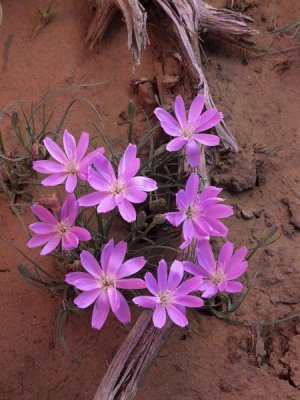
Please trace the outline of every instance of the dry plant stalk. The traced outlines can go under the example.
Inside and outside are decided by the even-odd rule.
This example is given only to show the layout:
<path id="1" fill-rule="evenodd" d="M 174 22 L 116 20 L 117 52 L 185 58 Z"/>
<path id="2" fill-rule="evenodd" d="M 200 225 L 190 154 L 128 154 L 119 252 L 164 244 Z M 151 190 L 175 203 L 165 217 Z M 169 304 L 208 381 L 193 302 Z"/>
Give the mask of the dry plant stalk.
<path id="1" fill-rule="evenodd" d="M 172 21 L 174 31 L 192 76 L 198 80 L 198 88 L 204 95 L 207 108 L 214 107 L 214 103 L 211 97 L 207 81 L 201 67 L 201 60 L 198 41 L 198 30 L 200 26 L 218 35 L 233 38 L 237 37 L 241 38 L 257 34 L 257 30 L 249 29 L 246 23 L 250 18 L 236 12 L 222 9 L 217 9 L 200 0 L 153 0 L 152 7 L 155 2 L 164 12 L 167 17 Z M 141 315 L 112 361 L 104 376 L 93 400 L 130 400 L 134 398 L 140 384 L 158 353 L 170 335 L 174 326 L 169 319 L 162 329 L 155 328 L 152 323 L 152 313 L 145 309 Z M 146 27 L 147 14 L 139 0 L 103 0 L 101 6 L 98 10 L 88 32 L 87 41 L 91 41 L 91 48 L 97 40 L 101 39 L 115 14 L 120 8 L 125 18 L 128 32 L 128 46 L 132 51 L 135 66 L 140 62 L 143 50 L 148 42 L 148 37 Z M 216 128 L 218 134 L 223 142 L 224 146 L 238 152 L 238 146 L 236 141 L 223 120 Z M 195 170 L 201 178 L 203 186 L 209 185 L 209 179 L 204 153 L 201 165 Z M 191 246 L 182 252 L 178 259 L 196 261 L 196 248 Z M 179 172 L 190 173 L 186 165 L 179 166 Z"/>
<path id="2" fill-rule="evenodd" d="M 187 63 L 193 76 L 198 80 L 198 88 L 204 93 L 207 108 L 214 107 L 214 103 L 211 96 L 207 82 L 201 67 L 198 40 L 198 30 L 203 29 L 216 35 L 234 40 L 256 35 L 258 31 L 248 27 L 247 22 L 252 22 L 251 18 L 235 11 L 224 9 L 218 9 L 209 5 L 201 0 L 153 0 L 151 3 L 152 7 L 156 5 L 169 17 L 173 24 L 174 30 Z M 103 0 L 97 10 L 94 18 L 91 24 L 85 41 L 90 43 L 91 48 L 102 38 L 116 13 L 121 10 L 125 19 L 128 33 L 128 46 L 131 50 L 133 55 L 134 65 L 138 65 L 141 61 L 142 53 L 149 41 L 147 31 L 147 11 L 142 4 L 140 0 Z M 238 152 L 238 146 L 236 141 L 223 120 L 216 128 L 218 134 L 222 140 L 225 147 Z"/>

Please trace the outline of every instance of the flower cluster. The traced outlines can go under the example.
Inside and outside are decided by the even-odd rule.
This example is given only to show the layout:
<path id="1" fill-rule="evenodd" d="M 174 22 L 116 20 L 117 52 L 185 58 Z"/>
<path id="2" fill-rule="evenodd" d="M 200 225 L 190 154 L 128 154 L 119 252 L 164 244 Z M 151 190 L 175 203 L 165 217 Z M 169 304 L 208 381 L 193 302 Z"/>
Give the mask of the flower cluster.
<path id="1" fill-rule="evenodd" d="M 224 204 L 220 194 L 223 189 L 211 186 L 199 191 L 199 176 L 194 172 L 188 177 L 185 188 L 176 193 L 176 211 L 164 213 L 166 220 L 175 227 L 182 225 L 183 242 L 180 247 L 184 249 L 196 241 L 198 263 L 174 260 L 168 272 L 167 263 L 163 259 L 158 263 L 157 278 L 150 272 L 146 273 L 144 279 L 132 276 L 142 270 L 146 263 L 144 256 L 125 260 L 128 245 L 123 240 L 116 244 L 112 239 L 102 247 L 99 262 L 89 251 L 81 250 L 80 261 L 85 272 L 71 272 L 66 275 L 65 281 L 82 292 L 73 300 L 78 308 L 86 308 L 93 304 L 92 327 L 100 330 L 107 319 L 110 309 L 119 321 L 124 324 L 130 322 L 131 316 L 129 307 L 122 291 L 146 289 L 150 292 L 133 297 L 133 303 L 141 307 L 153 309 L 153 325 L 158 328 L 163 327 L 168 316 L 176 325 L 183 327 L 188 324 L 186 309 L 203 307 L 205 299 L 214 297 L 219 291 L 232 293 L 239 292 L 243 286 L 241 282 L 236 281 L 247 269 L 246 255 L 248 250 L 243 246 L 234 253 L 233 244 L 227 241 L 223 246 L 216 263 L 209 241 L 212 236 L 226 237 L 229 229 L 219 220 L 233 215 L 232 207 Z M 41 220 L 30 225 L 30 229 L 36 235 L 28 241 L 28 247 L 44 246 L 41 255 L 50 254 L 61 242 L 61 250 L 68 251 L 78 247 L 80 241 L 89 241 L 92 237 L 86 228 L 75 225 L 80 207 L 97 206 L 97 213 L 107 213 L 117 208 L 122 218 L 129 223 L 135 221 L 137 216 L 134 204 L 143 203 L 147 198 L 147 193 L 157 190 L 157 183 L 152 179 L 141 175 L 137 176 L 140 169 L 140 160 L 137 156 L 137 146 L 128 144 L 119 162 L 117 169 L 104 154 L 104 148 L 99 148 L 86 155 L 89 144 L 89 134 L 82 132 L 77 145 L 74 137 L 66 130 L 63 135 L 63 151 L 50 137 L 44 140 L 45 148 L 56 161 L 44 160 L 34 161 L 33 167 L 37 172 L 50 175 L 41 182 L 46 186 L 54 186 L 65 182 L 65 188 L 68 193 L 58 217 L 39 204 L 32 205 L 32 212 Z M 219 145 L 219 138 L 209 133 L 204 133 L 218 124 L 224 116 L 212 108 L 204 111 L 204 96 L 198 95 L 192 103 L 187 117 L 182 96 L 177 96 L 174 105 L 175 118 L 161 107 L 154 111 L 164 131 L 174 138 L 167 144 L 167 150 L 172 152 L 181 150 L 185 147 L 186 158 L 192 169 L 200 164 L 201 145 L 214 146 Z M 84 195 L 77 199 L 73 193 L 78 183 L 78 178 L 86 182 L 94 191 Z"/>

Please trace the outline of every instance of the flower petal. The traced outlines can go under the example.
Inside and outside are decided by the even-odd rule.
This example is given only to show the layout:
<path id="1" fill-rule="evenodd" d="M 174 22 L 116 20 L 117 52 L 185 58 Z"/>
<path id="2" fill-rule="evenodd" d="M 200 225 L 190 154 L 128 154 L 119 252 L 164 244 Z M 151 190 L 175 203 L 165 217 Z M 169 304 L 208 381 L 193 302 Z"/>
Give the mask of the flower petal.
<path id="1" fill-rule="evenodd" d="M 158 283 L 157 282 L 154 277 L 152 273 L 148 272 L 145 275 L 145 281 L 147 288 L 153 295 L 157 295 L 159 291 Z"/>
<path id="2" fill-rule="evenodd" d="M 94 192 L 92 193 L 90 193 L 79 198 L 78 201 L 79 206 L 88 207 L 96 205 L 100 203 L 107 195 L 106 193 Z"/>
<path id="3" fill-rule="evenodd" d="M 43 248 L 40 254 L 43 255 L 49 254 L 50 253 L 59 245 L 61 238 L 58 236 L 53 236 Z"/>
<path id="4" fill-rule="evenodd" d="M 199 290 L 199 288 L 203 281 L 201 276 L 196 276 L 184 281 L 179 287 L 178 285 L 177 292 L 178 296 L 180 296 L 188 294 L 191 292 Z"/>
<path id="5" fill-rule="evenodd" d="M 139 203 L 143 203 L 147 198 L 147 193 L 145 192 L 140 191 L 136 190 L 129 190 L 124 193 L 124 197 L 130 202 L 138 204 Z"/>
<path id="6" fill-rule="evenodd" d="M 87 181 L 88 179 L 88 170 L 90 166 L 94 163 L 94 161 L 98 156 L 99 155 L 103 155 L 104 153 L 104 148 L 102 147 L 99 148 L 93 151 L 83 158 L 80 162 L 79 168 L 78 175 L 82 180 Z"/>
<path id="7" fill-rule="evenodd" d="M 231 259 L 228 263 L 226 268 L 225 269 L 226 272 L 228 272 L 233 268 L 239 264 L 244 260 L 246 256 L 248 251 L 246 247 L 244 246 L 240 248 L 234 253 L 234 254 Z"/>
<path id="8" fill-rule="evenodd" d="M 158 263 L 157 278 L 159 289 L 161 291 L 163 291 L 167 289 L 168 276 L 167 271 L 167 265 L 165 260 L 163 259 Z"/>
<path id="9" fill-rule="evenodd" d="M 208 146 L 218 146 L 220 143 L 220 139 L 217 135 L 209 134 L 193 134 L 192 137 L 199 143 Z"/>
<path id="10" fill-rule="evenodd" d="M 157 190 L 157 185 L 156 181 L 150 178 L 145 177 L 141 176 L 139 176 L 131 178 L 127 185 L 127 189 L 134 190 L 143 191 L 147 192 L 148 191 L 152 191 Z"/>
<path id="11" fill-rule="evenodd" d="M 190 125 L 195 125 L 199 119 L 200 116 L 203 110 L 204 105 L 205 103 L 205 99 L 204 95 L 200 94 L 198 94 L 194 99 L 192 103 L 191 104 L 188 116 L 188 121 Z"/>
<path id="12" fill-rule="evenodd" d="M 37 223 L 30 224 L 29 227 L 34 233 L 39 234 L 46 234 L 53 233 L 55 232 L 54 225 L 49 223 L 41 222 L 35 222 Z"/>
<path id="13" fill-rule="evenodd" d="M 156 328 L 161 328 L 165 325 L 166 319 L 166 311 L 165 307 L 160 304 L 157 304 L 154 310 L 153 317 L 153 323 Z"/>
<path id="14" fill-rule="evenodd" d="M 208 186 L 210 187 L 207 187 L 201 192 L 200 197 L 200 201 L 202 202 L 212 197 L 215 197 L 219 195 L 222 190 L 222 188 L 218 188 L 213 186 Z"/>
<path id="15" fill-rule="evenodd" d="M 37 172 L 45 174 L 60 173 L 66 172 L 65 166 L 55 161 L 42 160 L 38 160 L 33 162 L 32 167 Z"/>
<path id="16" fill-rule="evenodd" d="M 219 254 L 218 261 L 219 267 L 220 265 L 223 269 L 224 270 L 230 260 L 232 256 L 234 247 L 232 242 L 227 241 L 222 247 Z"/>
<path id="17" fill-rule="evenodd" d="M 89 252 L 85 250 L 83 250 L 80 255 L 80 259 L 83 267 L 87 272 L 96 278 L 99 278 L 102 274 L 102 270 L 99 264 L 93 255 Z"/>
<path id="18" fill-rule="evenodd" d="M 194 168 L 200 165 L 200 157 L 201 155 L 199 145 L 193 140 L 192 140 L 188 142 L 186 146 L 186 150 L 187 160 L 190 166 Z"/>
<path id="19" fill-rule="evenodd" d="M 71 285 L 77 286 L 76 285 L 76 281 L 78 280 L 87 279 L 91 279 L 91 275 L 85 272 L 72 272 L 67 274 L 66 274 L 65 278 L 65 282 Z"/>
<path id="20" fill-rule="evenodd" d="M 187 202 L 191 204 L 195 202 L 197 195 L 199 187 L 199 178 L 198 174 L 194 173 L 192 173 L 189 177 L 187 181 L 185 190 Z"/>
<path id="21" fill-rule="evenodd" d="M 198 121 L 198 124 L 195 130 L 197 132 L 202 132 L 207 130 L 215 126 L 223 119 L 223 115 L 215 109 L 211 108 L 205 112 L 201 115 Z"/>
<path id="22" fill-rule="evenodd" d="M 183 127 L 186 125 L 186 114 L 184 100 L 183 102 L 182 96 L 178 95 L 179 96 L 176 96 L 174 104 L 174 111 L 177 119 L 182 128 Z"/>
<path id="23" fill-rule="evenodd" d="M 226 285 L 226 291 L 230 293 L 236 293 L 240 292 L 243 288 L 243 284 L 241 282 L 233 281 L 228 281 Z"/>
<path id="24" fill-rule="evenodd" d="M 85 132 L 82 132 L 78 141 L 76 148 L 76 152 L 77 160 L 80 161 L 81 161 L 85 154 L 88 148 L 89 144 L 89 133 Z"/>
<path id="25" fill-rule="evenodd" d="M 114 275 L 118 273 L 117 272 L 121 266 L 125 257 L 127 249 L 127 243 L 123 241 L 120 241 L 115 247 L 112 252 L 106 269 L 107 274 L 115 276 Z"/>
<path id="26" fill-rule="evenodd" d="M 69 231 L 62 237 L 62 250 L 69 250 L 77 248 L 79 244 L 79 240 L 77 236 L 73 233 Z"/>
<path id="27" fill-rule="evenodd" d="M 167 311 L 168 314 L 171 320 L 177 325 L 181 327 L 186 327 L 184 326 L 188 325 L 188 321 L 186 317 L 178 308 L 171 304 L 166 307 Z"/>
<path id="28" fill-rule="evenodd" d="M 94 289 L 94 290 L 87 291 L 82 293 L 79 295 L 74 299 L 74 303 L 80 308 L 85 308 L 89 307 L 92 303 L 94 303 L 96 299 L 97 299 L 101 292 L 102 291 L 98 289 Z"/>
<path id="29" fill-rule="evenodd" d="M 209 279 L 211 275 L 209 272 L 208 272 L 201 266 L 188 261 L 183 261 L 183 266 L 184 270 L 191 274 L 195 276 L 200 276 L 204 278 Z"/>
<path id="30" fill-rule="evenodd" d="M 93 165 L 94 165 L 97 171 L 103 180 L 104 180 L 108 183 L 110 183 L 116 179 L 114 170 L 111 164 L 107 158 L 103 155 L 99 154 L 93 161 Z"/>
<path id="31" fill-rule="evenodd" d="M 130 278 L 128 279 L 118 279 L 116 282 L 116 286 L 117 288 L 126 289 L 131 289 L 129 290 L 136 289 L 142 289 L 146 288 L 146 284 L 145 283 L 142 279 L 138 278 Z"/>
<path id="32" fill-rule="evenodd" d="M 227 236 L 228 234 L 228 229 L 222 222 L 217 219 L 206 215 L 206 216 L 203 217 L 209 224 L 213 230 L 215 232 L 211 233 L 211 235 L 213 234 L 215 236 Z"/>
<path id="33" fill-rule="evenodd" d="M 129 307 L 127 302 L 123 295 L 118 291 L 117 291 L 119 299 L 119 307 L 116 313 L 115 314 L 117 318 L 121 323 L 125 324 L 129 323 L 131 319 L 131 315 Z"/>
<path id="34" fill-rule="evenodd" d="M 58 223 L 57 219 L 55 218 L 53 214 L 49 212 L 46 208 L 40 205 L 36 204 L 35 204 L 31 207 L 31 211 L 42 221 L 47 223 L 54 224 L 54 225 Z"/>
<path id="35" fill-rule="evenodd" d="M 157 304 L 158 300 L 157 297 L 151 296 L 136 296 L 138 297 L 134 297 L 132 300 L 135 304 L 144 308 L 154 308 L 158 303 Z"/>
<path id="36" fill-rule="evenodd" d="M 165 110 L 161 108 L 155 108 L 154 113 L 159 120 L 164 131 L 171 136 L 176 137 L 181 136 L 181 129 L 179 124 L 173 116 Z"/>
<path id="37" fill-rule="evenodd" d="M 185 217 L 184 213 L 180 212 L 173 212 L 165 213 L 164 215 L 169 223 L 172 225 L 177 227 L 178 226 L 184 221 L 186 217 Z"/>
<path id="38" fill-rule="evenodd" d="M 130 144 L 129 144 L 126 149 L 119 163 L 118 170 L 118 176 L 119 180 L 120 178 L 125 182 L 135 176 L 140 168 L 140 159 L 136 157 L 137 151 L 136 145 Z"/>
<path id="39" fill-rule="evenodd" d="M 77 279 L 74 284 L 75 287 L 83 291 L 88 291 L 96 289 L 100 289 L 101 287 L 99 280 L 96 279 L 91 276 L 92 275 L 86 274 L 90 277 L 88 278 Z"/>
<path id="40" fill-rule="evenodd" d="M 104 245 L 102 250 L 101 253 L 101 265 L 104 272 L 105 272 L 106 274 L 110 259 L 110 258 L 114 250 L 114 240 L 112 239 L 110 239 L 108 243 Z"/>
<path id="41" fill-rule="evenodd" d="M 183 272 L 184 272 L 182 263 L 180 261 L 174 260 L 171 266 L 168 279 L 167 289 L 170 291 L 172 291 L 176 289 L 181 282 L 183 277 Z"/>
<path id="42" fill-rule="evenodd" d="M 225 278 L 229 280 L 238 278 L 243 275 L 246 271 L 248 267 L 248 263 L 247 261 L 243 261 L 245 262 L 231 264 L 226 268 L 225 269 Z"/>
<path id="43" fill-rule="evenodd" d="M 74 136 L 69 133 L 67 129 L 65 129 L 63 136 L 63 144 L 65 152 L 69 160 L 74 160 L 76 157 L 76 142 Z"/>
<path id="44" fill-rule="evenodd" d="M 110 304 L 108 300 L 108 296 L 107 295 L 103 293 L 104 294 L 101 293 L 96 300 L 94 306 L 92 316 L 92 327 L 99 330 L 102 328 L 107 319 L 109 312 L 110 308 Z"/>
<path id="45" fill-rule="evenodd" d="M 73 225 L 75 221 L 78 214 L 78 203 L 74 194 L 68 194 L 62 206 L 61 211 L 61 221 L 64 222 L 69 225 Z"/>
<path id="46" fill-rule="evenodd" d="M 119 291 L 114 288 L 112 288 L 108 290 L 107 291 L 108 296 L 112 311 L 115 313 L 117 312 L 120 305 L 120 299 L 118 295 Z"/>
<path id="47" fill-rule="evenodd" d="M 218 291 L 218 287 L 209 281 L 206 281 L 201 285 L 199 290 L 202 291 L 203 291 L 202 297 L 205 298 L 210 298 L 214 296 Z"/>
<path id="48" fill-rule="evenodd" d="M 87 241 L 91 239 L 91 235 L 88 230 L 87 230 L 84 228 L 78 226 L 74 226 L 70 228 L 70 232 L 74 233 L 78 238 L 81 241 Z"/>
<path id="49" fill-rule="evenodd" d="M 138 257 L 127 260 L 123 263 L 118 271 L 117 276 L 118 280 L 123 278 L 134 274 L 142 269 L 146 263 L 146 261 L 144 257 Z"/>
<path id="50" fill-rule="evenodd" d="M 27 246 L 30 248 L 34 248 L 43 245 L 58 235 L 54 233 L 50 234 L 39 234 L 33 237 L 27 242 Z"/>
<path id="51" fill-rule="evenodd" d="M 69 174 L 66 180 L 65 188 L 68 193 L 73 193 L 76 187 L 77 183 L 77 175 L 72 173 L 73 174 Z"/>
<path id="52" fill-rule="evenodd" d="M 218 204 L 214 204 L 206 207 L 206 211 L 207 215 L 212 217 L 215 218 L 224 218 L 232 216 L 234 212 L 233 211 L 233 207 L 228 205 Z"/>
<path id="53" fill-rule="evenodd" d="M 100 175 L 98 171 L 95 169 L 91 167 L 88 170 L 88 181 L 90 186 L 94 189 L 101 192 L 108 192 L 110 188 L 110 183 L 108 183 L 106 179 L 104 179 L 102 175 Z"/>
<path id="54" fill-rule="evenodd" d="M 209 241 L 205 239 L 203 239 L 198 241 L 197 248 L 197 256 L 199 264 L 209 273 L 211 274 L 213 270 L 214 270 L 216 265 L 214 257 Z"/>
<path id="55" fill-rule="evenodd" d="M 187 143 L 187 140 L 186 140 L 181 137 L 178 137 L 172 140 L 167 144 L 166 149 L 171 152 L 173 152 L 181 150 L 183 146 Z"/>
<path id="56" fill-rule="evenodd" d="M 204 304 L 203 300 L 199 297 L 190 295 L 184 295 L 182 296 L 177 296 L 174 301 L 174 303 L 187 307 L 195 308 L 202 307 Z"/>
<path id="57" fill-rule="evenodd" d="M 190 206 L 189 202 L 188 202 L 185 190 L 180 190 L 180 191 L 176 193 L 176 204 L 179 210 L 184 211 Z"/>
<path id="58" fill-rule="evenodd" d="M 100 204 L 98 205 L 97 210 L 98 213 L 104 213 L 108 212 L 112 210 L 116 207 L 116 202 L 114 196 L 113 196 L 109 194 L 105 194 L 105 198 L 104 196 Z"/>
<path id="59" fill-rule="evenodd" d="M 68 176 L 68 174 L 66 173 L 56 173 L 49 176 L 43 180 L 41 182 L 42 185 L 47 186 L 55 186 L 60 184 L 64 182 Z"/>
<path id="60" fill-rule="evenodd" d="M 130 202 L 127 199 L 123 198 L 121 202 L 118 204 L 118 208 L 121 215 L 124 220 L 128 222 L 132 222 L 136 220 L 136 212 L 134 208 Z"/>
<path id="61" fill-rule="evenodd" d="M 67 158 L 62 149 L 58 146 L 56 142 L 54 142 L 51 138 L 47 137 L 46 137 L 43 142 L 45 147 L 52 157 L 59 162 L 63 164 L 67 161 Z"/>

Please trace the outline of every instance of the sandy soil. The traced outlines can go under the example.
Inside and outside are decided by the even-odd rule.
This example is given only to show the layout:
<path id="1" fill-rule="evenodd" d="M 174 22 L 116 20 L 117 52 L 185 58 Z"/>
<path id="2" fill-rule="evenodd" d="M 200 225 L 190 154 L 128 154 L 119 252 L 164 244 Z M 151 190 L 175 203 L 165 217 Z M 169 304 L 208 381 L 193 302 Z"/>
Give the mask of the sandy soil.
<path id="1" fill-rule="evenodd" d="M 284 53 L 249 60 L 247 65 L 242 63 L 243 51 L 227 43 L 210 41 L 204 45 L 209 62 L 206 71 L 217 106 L 224 114 L 241 147 L 241 152 L 235 157 L 220 155 L 213 176 L 214 183 L 227 187 L 226 198 L 235 206 L 236 214 L 229 222 L 231 239 L 237 245 L 253 245 L 268 227 L 277 224 L 282 232 L 280 240 L 260 252 L 252 259 L 249 278 L 259 266 L 260 272 L 250 295 L 234 317 L 250 320 L 271 320 L 299 312 L 300 301 L 299 230 L 300 226 L 299 167 L 299 56 L 296 52 Z M 109 81 L 102 86 L 74 91 L 56 99 L 53 104 L 55 122 L 72 97 L 79 94 L 89 98 L 100 110 L 105 130 L 115 142 L 126 141 L 126 127 L 121 116 L 133 94 L 130 84 L 133 79 L 144 77 L 152 78 L 159 73 L 161 64 L 175 49 L 153 47 L 146 50 L 141 67 L 132 73 L 131 56 L 126 47 L 126 31 L 121 21 L 115 23 L 103 43 L 91 52 L 83 43 L 91 17 L 85 2 L 66 0 L 55 5 L 53 20 L 32 40 L 32 35 L 39 22 L 35 7 L 46 8 L 48 1 L 29 1 L 3 0 L 2 4 L 4 13 L 3 25 L 0 30 L 2 53 L 9 35 L 13 35 L 5 70 L 0 76 L 0 108 L 14 100 L 39 102 L 45 95 L 68 85 L 90 82 Z M 249 399 L 295 400 L 300 398 L 300 322 L 296 319 L 284 324 L 268 327 L 259 332 L 256 327 L 238 326 L 212 317 L 200 316 L 196 312 L 190 314 L 191 323 L 188 329 L 176 331 L 157 359 L 137 396 L 137 400 L 147 400 L 157 398 L 179 400 Z M 0 400 L 58 400 L 91 399 L 110 360 L 130 328 L 121 326 L 111 317 L 101 333 L 90 329 L 90 312 L 71 315 L 65 336 L 71 350 L 80 360 L 80 364 L 73 361 L 53 342 L 54 322 L 59 303 L 46 292 L 24 282 L 17 271 L 17 264 L 23 260 L 18 254 L 0 243 L 1 256 L 0 271 L 1 286 L 0 293 L 1 324 L 0 335 Z M 271 36 L 267 29 L 275 22 L 278 28 L 295 19 L 300 10 L 298 0 L 261 2 L 248 0 L 237 2 L 248 15 L 254 17 L 262 34 L 258 40 L 259 49 L 274 50 L 296 45 L 289 33 Z M 2 236 L 26 251 L 26 236 L 6 202 L 2 200 L 0 210 Z M 87 122 L 95 117 L 86 106 L 79 104 L 69 115 L 64 125 L 77 134 L 84 130 L 95 132 Z M 150 114 L 153 98 L 146 86 L 139 97 L 139 131 L 145 129 L 144 112 Z M 15 144 L 10 125 L 9 110 L 1 125 L 8 146 L 12 149 Z M 51 260 L 43 258 L 44 267 L 52 269 Z M 25 209 L 24 218 L 28 223 L 33 217 Z M 271 148 L 277 151 L 273 156 L 265 153 Z M 169 92 L 184 90 L 180 85 Z M 253 216 L 246 220 L 241 214 Z M 157 44 L 152 31 L 152 43 Z M 31 257 L 39 253 L 30 250 Z"/>

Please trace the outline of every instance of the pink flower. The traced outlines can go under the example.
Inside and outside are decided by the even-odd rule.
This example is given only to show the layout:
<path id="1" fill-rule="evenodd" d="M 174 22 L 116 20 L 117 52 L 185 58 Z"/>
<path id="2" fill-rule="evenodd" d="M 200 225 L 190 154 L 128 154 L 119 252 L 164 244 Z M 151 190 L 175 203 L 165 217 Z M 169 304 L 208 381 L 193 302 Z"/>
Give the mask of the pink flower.
<path id="1" fill-rule="evenodd" d="M 97 213 L 103 213 L 108 212 L 117 207 L 123 219 L 129 222 L 136 220 L 136 211 L 131 203 L 141 203 L 145 201 L 147 197 L 147 192 L 152 191 L 157 189 L 157 183 L 152 179 L 141 176 L 135 176 L 140 167 L 140 159 L 136 157 L 137 149 L 135 145 L 129 144 L 124 153 L 120 161 L 118 168 L 118 176 L 116 177 L 113 167 L 106 157 L 99 155 L 93 162 L 94 168 L 89 168 L 88 181 L 90 186 L 98 191 L 82 196 L 79 200 L 79 204 L 86 207 L 98 204 Z"/>
<path id="2" fill-rule="evenodd" d="M 45 255 L 51 252 L 62 242 L 62 250 L 68 250 L 73 249 L 78 247 L 80 241 L 87 241 L 91 239 L 90 233 L 84 228 L 77 226 L 73 226 L 78 214 L 78 203 L 74 194 L 69 194 L 63 204 L 61 210 L 60 221 L 44 207 L 36 204 L 31 207 L 32 212 L 42 221 L 29 225 L 30 228 L 36 235 L 28 241 L 27 246 L 30 248 L 38 247 L 45 244 L 40 254 Z"/>
<path id="3" fill-rule="evenodd" d="M 96 155 L 105 153 L 103 148 L 96 149 L 86 156 L 85 155 L 89 145 L 89 134 L 85 132 L 82 132 L 77 145 L 74 137 L 65 129 L 63 136 L 63 140 L 64 152 L 51 138 L 47 137 L 44 140 L 44 145 L 50 154 L 56 161 L 41 160 L 33 162 L 33 168 L 34 170 L 43 174 L 50 174 L 50 176 L 44 179 L 41 183 L 45 186 L 56 186 L 66 181 L 65 188 L 68 193 L 72 193 L 75 189 L 78 177 L 84 181 L 87 181 L 87 176 L 88 168 Z"/>
<path id="4" fill-rule="evenodd" d="M 200 193 L 198 195 L 199 179 L 197 173 L 192 173 L 188 179 L 185 190 L 180 190 L 176 195 L 176 204 L 179 211 L 166 213 L 165 216 L 169 223 L 175 226 L 179 226 L 183 221 L 183 230 L 184 242 L 181 246 L 181 248 L 187 247 L 193 239 L 209 238 L 211 236 L 227 236 L 228 229 L 224 224 L 219 221 L 219 218 L 223 218 L 231 216 L 233 214 L 233 210 L 231 206 L 219 204 L 223 199 L 217 196 L 223 189 L 211 186 L 206 188 Z"/>
<path id="5" fill-rule="evenodd" d="M 141 307 L 154 309 L 153 318 L 153 323 L 155 327 L 162 328 L 166 321 L 166 313 L 176 325 L 183 327 L 187 325 L 188 321 L 186 317 L 186 307 L 191 307 L 195 308 L 203 306 L 203 301 L 201 298 L 194 296 L 188 294 L 196 290 L 197 290 L 202 282 L 202 277 L 193 277 L 181 283 L 183 278 L 183 268 L 182 263 L 176 260 L 173 262 L 168 276 L 166 260 L 161 260 L 158 265 L 157 280 L 154 277 L 151 272 L 147 272 L 145 276 L 145 282 L 148 290 L 151 292 L 153 296 L 138 296 L 133 298 L 133 302 Z"/>
<path id="6" fill-rule="evenodd" d="M 172 115 L 162 108 L 156 108 L 154 112 L 160 122 L 162 127 L 167 134 L 175 138 L 168 143 L 167 148 L 168 151 L 172 152 L 181 150 L 185 145 L 188 163 L 193 167 L 197 167 L 200 162 L 200 154 L 199 143 L 208 146 L 215 146 L 219 144 L 220 140 L 218 136 L 209 134 L 204 134 L 200 133 L 208 130 L 215 126 L 223 119 L 223 115 L 213 108 L 210 109 L 201 114 L 204 106 L 205 100 L 203 95 L 199 94 L 195 98 L 192 103 L 187 118 L 186 117 L 185 105 L 181 96 L 176 97 L 174 105 L 174 110 L 177 120 Z"/>
<path id="7" fill-rule="evenodd" d="M 233 244 L 230 242 L 226 242 L 222 247 L 220 251 L 217 263 L 216 262 L 210 245 L 207 240 L 202 240 L 198 242 L 197 252 L 198 260 L 198 265 L 185 261 L 183 264 L 185 270 L 193 275 L 203 278 L 203 283 L 199 286 L 199 290 L 204 292 L 201 297 L 207 298 L 211 298 L 219 291 L 233 293 L 240 292 L 243 287 L 243 283 L 234 281 L 246 272 L 248 265 L 247 261 L 244 261 L 247 253 L 247 247 L 240 247 L 233 255 Z"/>
<path id="8" fill-rule="evenodd" d="M 68 283 L 83 291 L 74 301 L 79 308 L 86 308 L 95 302 L 92 317 L 92 328 L 101 329 L 107 318 L 110 308 L 121 323 L 125 324 L 130 322 L 131 316 L 129 307 L 127 301 L 118 289 L 140 289 L 145 287 L 145 283 L 142 279 L 134 278 L 124 279 L 142 269 L 146 262 L 145 257 L 138 257 L 123 262 L 127 250 L 127 246 L 126 242 L 122 241 L 115 246 L 113 240 L 110 240 L 104 247 L 101 254 L 101 264 L 99 264 L 92 254 L 87 251 L 82 251 L 80 257 L 82 265 L 87 272 L 73 272 L 66 275 L 65 280 Z"/>

